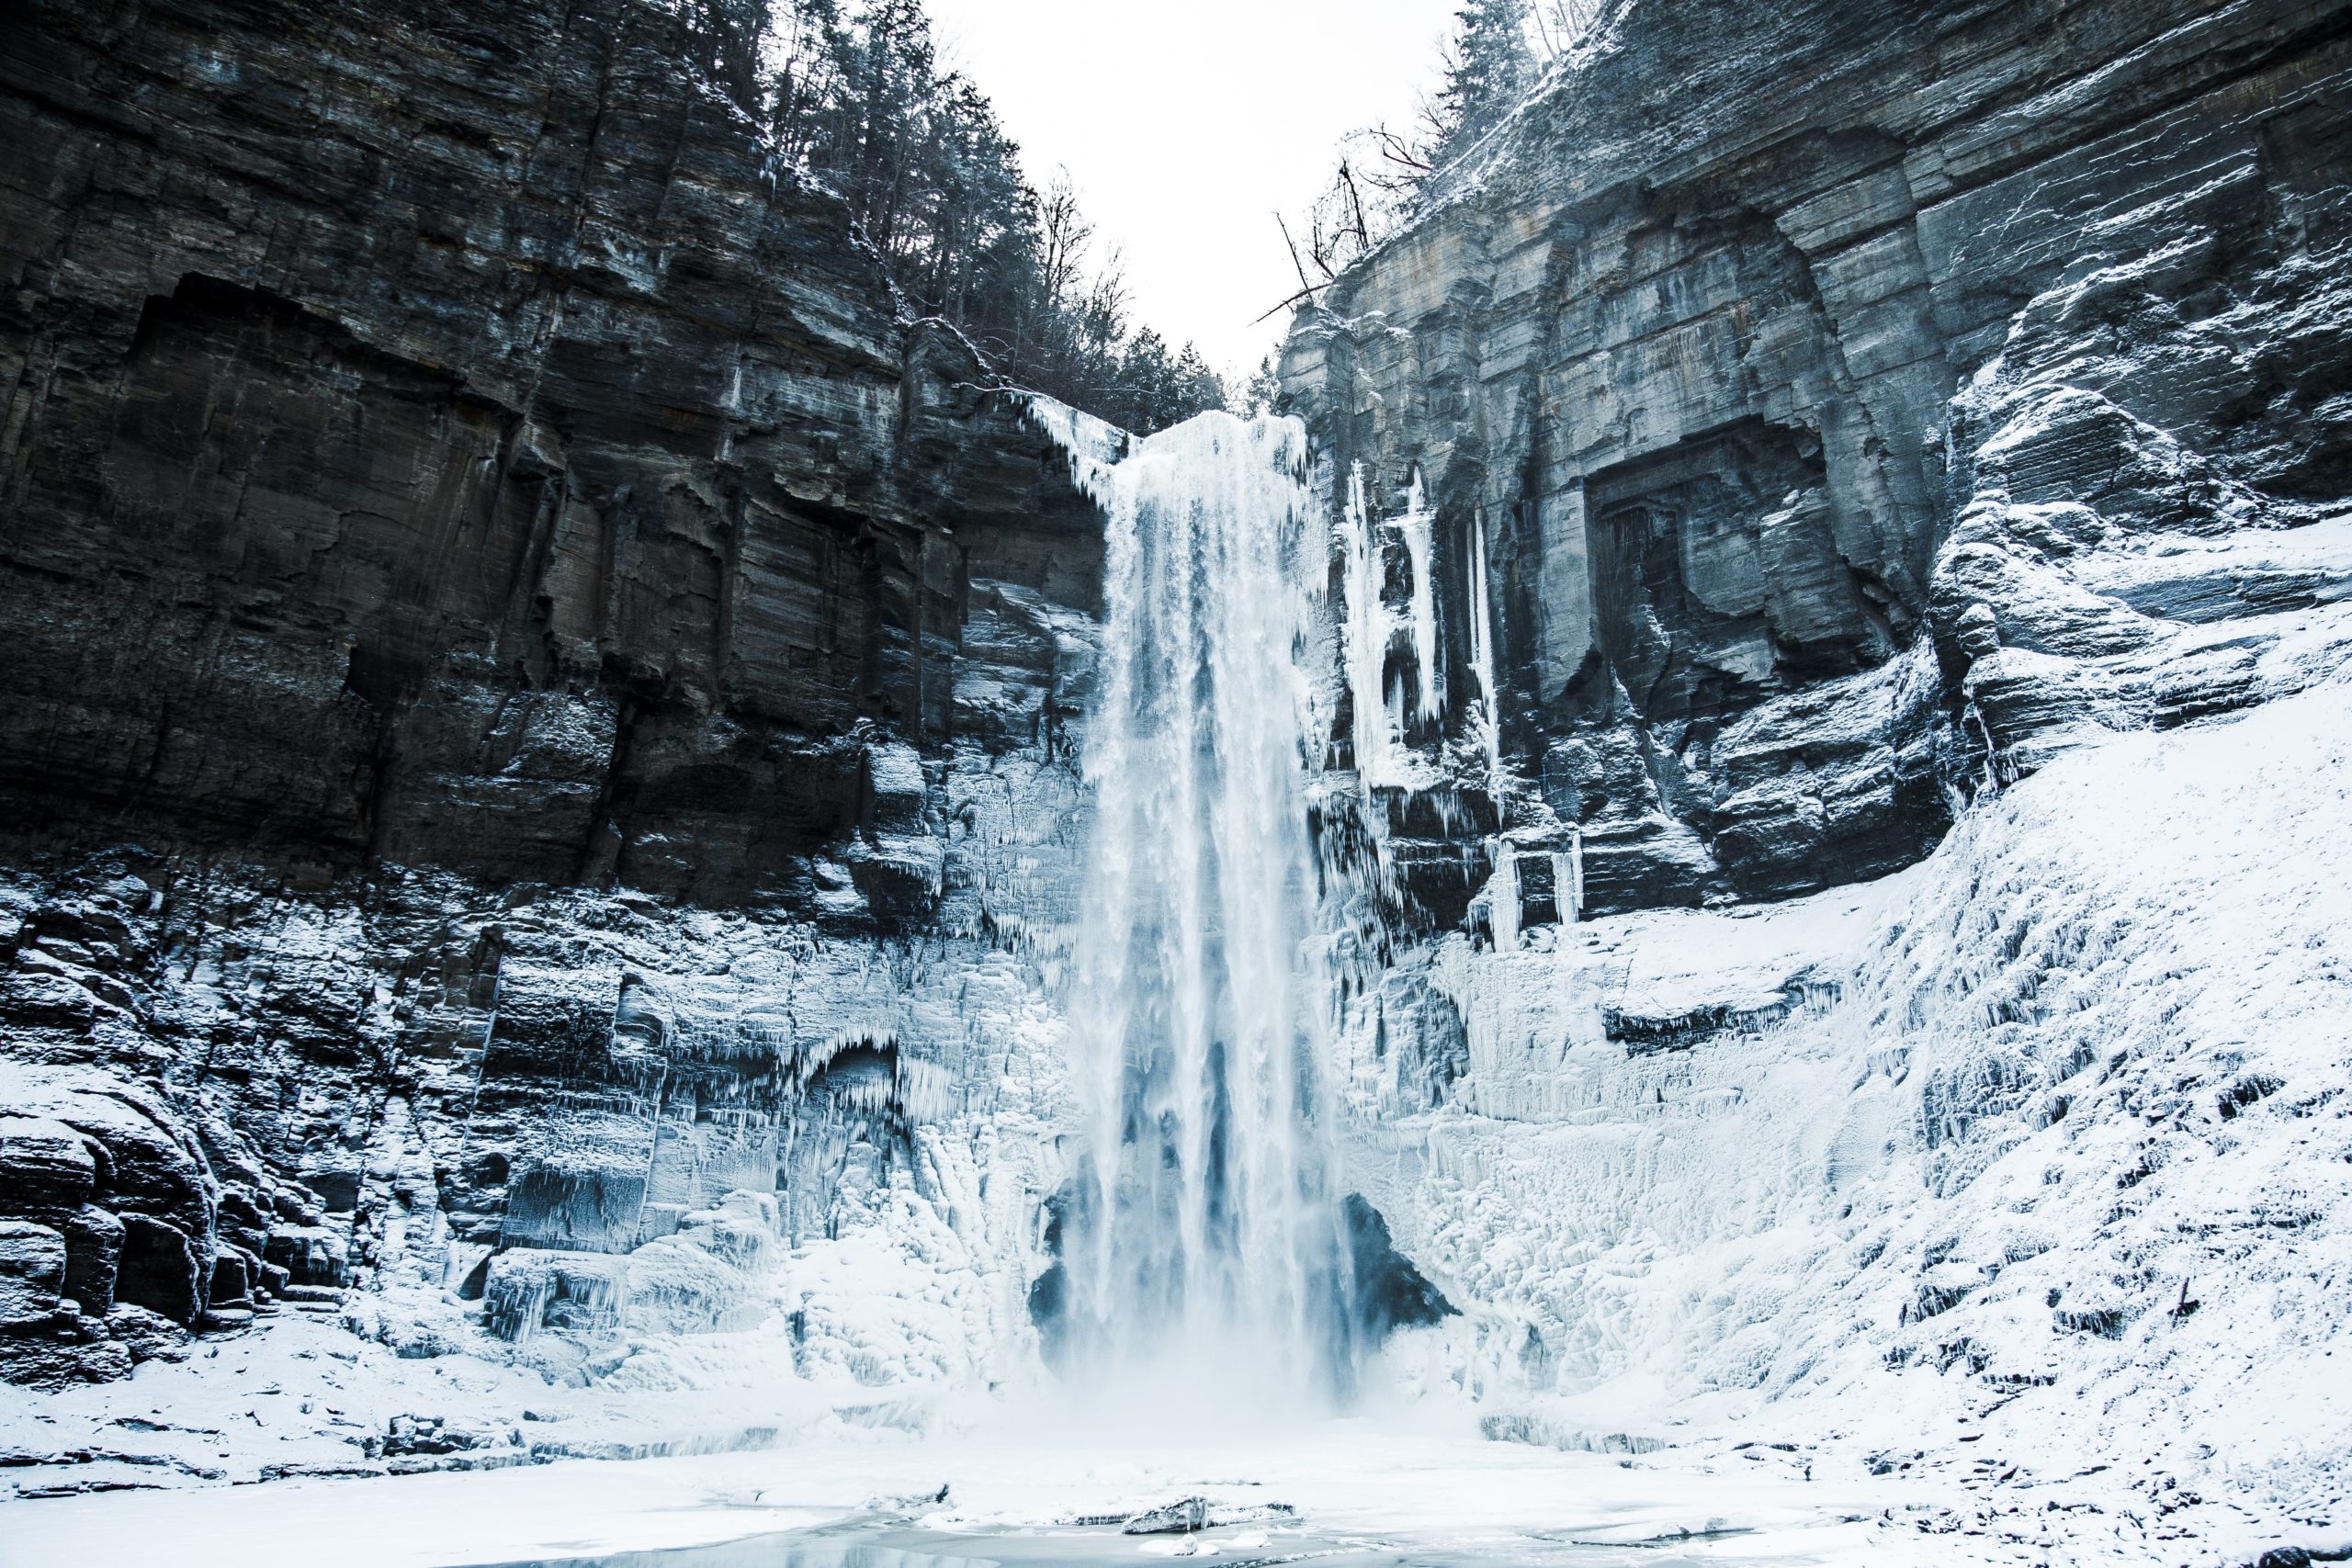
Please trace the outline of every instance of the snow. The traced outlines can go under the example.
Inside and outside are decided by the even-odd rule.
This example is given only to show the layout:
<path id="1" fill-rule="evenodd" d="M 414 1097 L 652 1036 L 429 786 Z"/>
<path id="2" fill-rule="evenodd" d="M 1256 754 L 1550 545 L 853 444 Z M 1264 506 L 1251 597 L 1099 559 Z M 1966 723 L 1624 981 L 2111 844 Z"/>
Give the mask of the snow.
<path id="1" fill-rule="evenodd" d="M 1446 939 L 1434 974 L 1463 1013 L 1472 1066 L 1453 1104 L 1399 1119 L 1374 1091 L 1357 1105 L 1351 1163 L 1408 1252 L 1469 1316 L 1453 1326 L 1454 1378 L 1558 1438 L 1758 1428 L 1882 1453 L 1923 1488 L 1951 1486 L 1982 1520 L 2052 1505 L 2065 1522 L 2013 1527 L 2028 1542 L 2056 1531 L 2069 1561 L 2134 1560 L 2152 1536 L 2206 1563 L 2301 1522 L 2315 1537 L 2346 1523 L 2341 1456 L 2352 1438 L 2352 1344 L 2337 1306 L 2352 1253 L 2352 1151 L 2341 1084 L 2352 1026 L 2352 688 L 2340 680 L 2223 723 L 2106 739 L 1980 803 L 1929 860 L 1894 877 L 1781 905 L 1602 918 L 1515 952 Z M 1679 1045 L 1610 1038 L 1611 1017 L 1698 1021 Z"/>
<path id="2" fill-rule="evenodd" d="M 820 1540 L 900 1544 L 943 1557 L 1119 1562 L 1252 1550 L 1252 1540 L 1278 1551 L 1442 1548 L 1450 1562 L 1522 1561 L 1531 1550 L 1557 1562 L 1651 1562 L 1656 1553 L 1576 1552 L 1572 1543 L 1652 1542 L 1710 1531 L 1749 1532 L 1685 1548 L 1693 1560 L 1736 1562 L 1842 1561 L 1919 1564 L 1969 1560 L 1872 1529 L 1867 1521 L 1900 1506 L 1888 1484 L 1858 1472 L 1804 1480 L 1805 1456 L 1720 1451 L 1624 1460 L 1480 1441 L 1463 1420 L 1351 1422 L 1237 1432 L 1213 1444 L 1185 1437 L 1049 1435 L 1011 1415 L 967 1435 L 921 1442 L 844 1431 L 795 1450 L 336 1483 L 288 1483 L 266 1489 L 118 1495 L 20 1506 L 12 1511 L 7 1560 L 112 1568 L 151 1562 L 156 1540 L 172 1540 L 174 1561 L 196 1568 L 312 1554 L 328 1540 L 339 1568 L 414 1568 L 692 1545 L 779 1530 L 824 1529 Z M 1072 1519 L 1125 1517 L 1190 1495 L 1241 1522 L 1185 1539 L 1121 1537 L 1114 1528 L 1073 1529 Z M 1280 1502 L 1296 1514 L 1268 1520 L 1264 1505 Z"/>

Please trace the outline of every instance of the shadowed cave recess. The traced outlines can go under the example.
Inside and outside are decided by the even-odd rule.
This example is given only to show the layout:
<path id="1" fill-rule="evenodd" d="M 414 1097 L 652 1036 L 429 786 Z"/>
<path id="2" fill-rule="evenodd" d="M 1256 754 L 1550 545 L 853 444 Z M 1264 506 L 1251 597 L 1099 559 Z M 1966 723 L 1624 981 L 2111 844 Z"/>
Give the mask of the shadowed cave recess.
<path id="1" fill-rule="evenodd" d="M 2352 1540 L 2333 1365 L 2351 1201 L 2343 1052 L 2352 559 L 2352 7 L 2307 0 L 1614 5 L 1497 132 L 1433 177 L 1420 212 L 1297 310 L 1263 416 L 1207 415 L 1141 439 L 1002 381 L 953 327 L 910 317 L 837 196 L 782 166 L 722 94 L 676 67 L 678 15 L 651 2 L 28 5 L 0 21 L 5 494 L 0 583 L 0 1488 L 36 1494 L 766 1449 L 842 1429 L 933 1431 L 988 1396 L 1210 1389 L 1307 1411 L 1454 1407 L 1489 1440 L 1566 1454 L 1770 1453 L 1933 1497 L 1885 1538 L 1960 1532 L 2018 1561 L 2120 1561 L 2159 1539 L 2213 1565 Z M 160 1388 L 202 1402 L 249 1368 L 297 1396 L 264 1440 L 148 1415 Z"/>

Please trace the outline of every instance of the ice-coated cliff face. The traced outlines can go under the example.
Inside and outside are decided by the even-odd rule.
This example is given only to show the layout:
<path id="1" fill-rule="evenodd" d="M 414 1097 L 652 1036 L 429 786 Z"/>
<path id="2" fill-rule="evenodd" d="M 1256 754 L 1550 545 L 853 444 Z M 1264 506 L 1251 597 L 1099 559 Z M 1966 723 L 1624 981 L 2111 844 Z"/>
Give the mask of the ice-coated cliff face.
<path id="1" fill-rule="evenodd" d="M 2351 826 L 2339 777 L 2352 639 L 2346 263 L 2352 58 L 2339 6 L 1621 6 L 1508 126 L 1438 182 L 1430 211 L 1340 276 L 1294 331 L 1283 365 L 1287 406 L 1306 421 L 1342 549 L 1340 761 L 1353 761 L 1389 954 L 1341 1033 L 1351 1110 L 1349 1174 L 1463 1319 L 1440 1328 L 1448 1378 L 1482 1394 L 1496 1436 L 1626 1452 L 1720 1428 L 1868 1449 L 1885 1472 L 1974 1488 L 1939 1518 L 2075 1561 L 2103 1551 L 2117 1511 L 2153 1509 L 2159 1532 L 2218 1540 L 2247 1517 L 2324 1535 L 2343 1521 L 2341 1332 L 2323 1283 L 2342 1269 L 2342 965 L 2335 853 Z M 2000 1483 L 2052 1484 L 2093 1464 L 2138 1467 L 2137 1501 L 2078 1495 L 2102 1523 L 2056 1525 Z"/>

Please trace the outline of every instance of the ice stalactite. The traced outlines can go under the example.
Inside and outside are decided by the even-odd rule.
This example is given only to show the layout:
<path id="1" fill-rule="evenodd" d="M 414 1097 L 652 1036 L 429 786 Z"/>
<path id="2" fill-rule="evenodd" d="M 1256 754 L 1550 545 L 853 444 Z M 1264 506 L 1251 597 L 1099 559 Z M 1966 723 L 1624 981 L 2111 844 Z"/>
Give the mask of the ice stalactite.
<path id="1" fill-rule="evenodd" d="M 1478 688 L 1479 712 L 1477 721 L 1488 764 L 1489 788 L 1499 791 L 1502 774 L 1499 713 L 1487 544 L 1483 526 L 1474 524 L 1471 532 L 1469 628 L 1473 675 Z"/>
<path id="2" fill-rule="evenodd" d="M 1581 825 L 1571 825 L 1569 849 L 1553 853 L 1553 870 L 1555 905 L 1559 919 L 1565 924 L 1582 920 L 1584 899 L 1583 835 Z"/>
<path id="3" fill-rule="evenodd" d="M 1427 504 L 1422 477 L 1417 467 L 1410 479 L 1407 510 L 1397 524 L 1412 572 L 1408 615 L 1417 671 L 1416 717 L 1424 724 L 1442 718 L 1444 696 L 1440 683 L 1435 587 L 1431 570 L 1434 517 Z"/>
<path id="4" fill-rule="evenodd" d="M 1489 921 L 1495 949 L 1498 952 L 1515 951 L 1519 944 L 1521 905 L 1516 857 L 1508 840 L 1498 843 L 1494 870 L 1488 885 Z"/>
<path id="5" fill-rule="evenodd" d="M 1316 865 L 1306 815 L 1311 614 L 1327 573 L 1326 538 L 1303 482 L 1306 437 L 1296 422 L 1210 413 L 1145 440 L 1109 476 L 1103 678 L 1084 764 L 1097 807 L 1071 994 L 1071 1036 L 1091 1122 L 1090 1147 L 1066 1228 L 1067 1344 L 1077 1376 L 1097 1389 L 1139 1369 L 1159 1388 L 1196 1389 L 1223 1372 L 1261 1395 L 1283 1380 L 1307 1386 L 1343 1368 L 1346 1280 L 1324 1070 L 1332 982 L 1317 915 Z M 1379 737 L 1385 714 L 1375 679 L 1359 696 L 1355 721 Z"/>
<path id="6" fill-rule="evenodd" d="M 1385 685 L 1385 659 L 1393 624 L 1382 596 L 1384 574 L 1380 551 L 1374 535 L 1362 463 L 1351 467 L 1346 502 L 1336 530 L 1343 558 L 1344 622 L 1342 657 L 1353 714 L 1352 739 L 1357 774 L 1365 787 L 1389 782 L 1401 744 Z"/>

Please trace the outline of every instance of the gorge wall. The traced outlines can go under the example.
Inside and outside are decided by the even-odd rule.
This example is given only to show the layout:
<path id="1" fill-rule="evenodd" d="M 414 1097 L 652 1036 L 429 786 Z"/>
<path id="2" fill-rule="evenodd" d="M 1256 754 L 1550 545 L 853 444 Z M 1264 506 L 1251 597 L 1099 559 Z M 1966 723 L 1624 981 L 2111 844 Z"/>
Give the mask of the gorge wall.
<path id="1" fill-rule="evenodd" d="M 1933 844 L 1982 777 L 2014 777 L 2081 732 L 2167 724 L 2258 700 L 2257 644 L 2331 589 L 2274 530 L 2313 518 L 2352 488 L 2346 420 L 2346 13 L 2334 5 L 1984 4 L 1925 10 L 1906 4 L 1621 8 L 1516 118 L 1435 185 L 1436 209 L 1345 273 L 1294 332 L 1282 367 L 1286 394 L 1340 473 L 1360 463 L 1378 512 L 1394 518 L 1418 475 L 1436 520 L 1441 682 L 1461 702 L 1473 693 L 1468 539 L 1480 530 L 1492 561 L 1503 737 L 1532 807 L 1582 829 L 1588 908 L 1597 911 L 1804 892 L 1906 865 Z"/>
<path id="2" fill-rule="evenodd" d="M 1007 950 L 1055 909 L 1075 786 L 1065 736 L 1091 663 L 1102 536 L 1063 454 L 941 323 L 909 321 L 839 200 L 775 167 L 750 121 L 683 67 L 678 17 L 638 0 L 458 7 L 382 2 L 311 9 L 199 4 L 25 6 L 0 27 L 0 124 L 15 154 L 0 195 L 6 525 L 0 545 L 0 842 L 7 853 L 0 1055 L 0 1365 L 19 1380 L 103 1378 L 307 1292 L 327 1314 L 347 1283 L 453 1290 L 510 1340 L 636 1318 L 704 1330 L 738 1318 L 776 1237 L 837 1236 L 843 1173 L 867 1209 L 977 1175 L 973 1128 L 1015 1089 L 1007 1039 L 1035 1043 L 1035 974 Z M 1024 1279 L 1012 1269 L 966 1303 L 971 1345 L 1017 1339 Z M 1028 1246 L 1019 1172 L 990 1215 L 964 1193 L 958 1222 L 982 1249 Z M 796 1347 L 823 1359 L 827 1313 L 801 1306 Z M 447 1347 L 396 1311 L 409 1352 Z M 960 1147 L 917 1152 L 964 1116 Z"/>
<path id="3" fill-rule="evenodd" d="M 2347 1224 L 2336 894 L 2352 594 L 2352 9 L 2312 3 L 1673 6 L 1614 6 L 1538 94 L 1433 186 L 1430 209 L 1341 274 L 1294 328 L 1281 367 L 1286 403 L 1311 430 L 1333 511 L 1368 513 L 1370 564 L 1333 568 L 1346 707 L 1330 754 L 1357 776 L 1324 809 L 1374 849 L 1392 949 L 1349 1007 L 1352 1170 L 1411 1261 L 1464 1313 L 1442 1359 L 1501 1438 L 1633 1454 L 1709 1429 L 1866 1452 L 1873 1471 L 1957 1488 L 1918 1518 L 2057 1561 L 2132 1560 L 2139 1529 L 2223 1562 L 2252 1520 L 2306 1532 L 2343 1518 L 2342 1409 L 2316 1387 L 2346 1346 L 2324 1307 Z"/>

